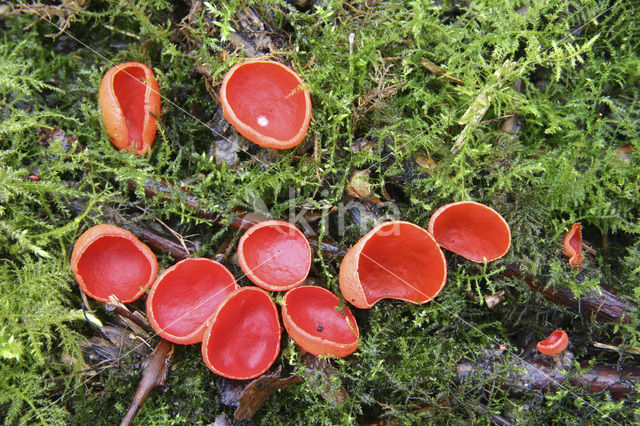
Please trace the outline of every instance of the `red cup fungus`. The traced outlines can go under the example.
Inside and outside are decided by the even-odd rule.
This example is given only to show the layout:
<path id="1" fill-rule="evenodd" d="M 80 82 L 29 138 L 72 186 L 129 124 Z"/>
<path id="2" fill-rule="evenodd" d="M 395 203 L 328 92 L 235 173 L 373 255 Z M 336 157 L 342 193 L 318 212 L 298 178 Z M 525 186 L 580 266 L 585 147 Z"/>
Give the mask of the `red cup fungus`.
<path id="1" fill-rule="evenodd" d="M 499 213 L 487 206 L 473 201 L 463 201 L 445 205 L 439 209 L 431 216 L 428 227 L 429 232 L 442 247 L 472 261 L 481 263 L 495 260 L 504 256 L 510 248 L 511 240 L 511 235 L 509 226 Z"/>
<path id="2" fill-rule="evenodd" d="M 566 233 L 563 239 L 563 250 L 566 256 L 569 257 L 569 264 L 574 267 L 580 267 L 585 264 L 582 258 L 582 226 L 579 222 L 572 225 L 571 229 Z"/>
<path id="3" fill-rule="evenodd" d="M 159 336 L 174 343 L 183 344 L 193 344 L 201 341 L 209 320 L 226 297 L 239 287 L 229 269 L 214 260 L 203 258 L 189 258 L 179 262 L 164 271 L 157 279 L 153 285 L 146 301 L 147 312 L 150 323 Z"/>
<path id="4" fill-rule="evenodd" d="M 145 288 L 150 287 L 156 277 L 158 270 L 157 260 L 150 248 L 143 243 L 130 232 L 114 225 L 100 224 L 90 228 L 79 237 L 74 246 L 71 257 L 71 268 L 82 291 L 90 297 L 103 302 L 108 302 L 111 294 L 124 303 L 133 302 L 145 293 Z"/>
<path id="5" fill-rule="evenodd" d="M 255 378 L 266 372 L 275 361 L 280 351 L 281 332 L 277 308 L 269 295 L 264 291 L 256 287 L 242 287 L 228 296 L 219 307 L 206 330 L 201 347 L 203 360 L 209 369 L 215 373 L 227 378 L 241 380 Z"/>
<path id="6" fill-rule="evenodd" d="M 555 331 L 546 339 L 537 343 L 537 348 L 540 353 L 544 355 L 556 357 L 558 356 L 567 349 L 569 342 L 569 338 L 567 334 L 564 330 L 559 329 Z"/>
<path id="7" fill-rule="evenodd" d="M 99 92 L 99 100 L 105 127 L 113 145 L 120 150 L 130 150 L 139 155 L 145 155 L 153 144 L 157 128 L 157 117 L 159 117 L 161 104 L 158 84 L 151 69 L 144 64 L 136 62 L 129 62 L 116 65 L 107 71 L 102 80 Z"/>
<path id="8" fill-rule="evenodd" d="M 298 145 L 306 135 L 311 117 L 311 104 L 309 92 L 298 74 L 286 66 L 277 62 L 260 60 L 250 60 L 236 65 L 229 70 L 223 80 L 220 91 L 220 100 L 225 118 L 241 134 L 251 141 L 265 148 L 286 149 Z"/>
<path id="9" fill-rule="evenodd" d="M 353 315 L 346 306 L 339 310 L 340 299 L 330 291 L 321 287 L 313 286 L 301 286 L 288 291 L 285 296 L 282 311 L 283 322 L 286 330 L 293 340 L 304 350 L 316 356 L 323 355 L 330 355 L 338 357 L 345 357 L 351 354 L 357 349 L 359 336 L 358 326 Z"/>
<path id="10" fill-rule="evenodd" d="M 272 291 L 285 291 L 298 286 L 307 278 L 310 270 L 312 253 L 309 242 L 299 229 L 287 222 L 273 220 L 259 223 L 248 229 L 239 241 L 237 250 L 239 262 L 243 271 L 250 280 L 261 288 Z"/>
<path id="11" fill-rule="evenodd" d="M 439 294 L 446 282 L 446 261 L 444 255 L 435 240 L 427 231 L 412 223 L 399 221 L 381 223 L 366 234 L 348 251 L 341 264 L 339 277 L 340 287 L 344 298 L 358 308 L 370 308 L 381 299 L 387 298 L 403 300 L 416 304 L 426 303 Z"/>

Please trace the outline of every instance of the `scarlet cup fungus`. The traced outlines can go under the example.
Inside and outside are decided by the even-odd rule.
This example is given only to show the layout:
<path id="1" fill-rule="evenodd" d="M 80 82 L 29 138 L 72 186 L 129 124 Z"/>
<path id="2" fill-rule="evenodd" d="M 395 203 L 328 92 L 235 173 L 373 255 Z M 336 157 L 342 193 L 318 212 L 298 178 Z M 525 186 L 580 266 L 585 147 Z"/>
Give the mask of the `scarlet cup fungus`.
<path id="1" fill-rule="evenodd" d="M 584 262 L 582 258 L 582 237 L 581 233 L 582 229 L 581 223 L 578 222 L 572 225 L 571 229 L 565 234 L 563 241 L 563 250 L 566 256 L 569 257 L 569 263 L 571 266 L 578 267 L 582 266 Z"/>
<path id="2" fill-rule="evenodd" d="M 511 240 L 511 235 L 509 226 L 502 216 L 493 209 L 483 204 L 471 201 L 463 201 L 445 205 L 439 209 L 431 216 L 428 227 L 429 232 L 442 247 L 475 262 L 493 261 L 504 256 L 510 248 Z"/>
<path id="3" fill-rule="evenodd" d="M 358 327 L 353 315 L 346 306 L 339 310 L 340 302 L 338 297 L 328 290 L 318 286 L 301 286 L 288 291 L 285 296 L 282 308 L 283 323 L 287 331 L 294 341 L 303 349 L 316 356 L 323 355 L 332 355 L 338 357 L 345 357 L 357 350 L 359 335 Z"/>
<path id="4" fill-rule="evenodd" d="M 161 103 L 158 84 L 151 69 L 144 64 L 136 62 L 129 62 L 116 65 L 107 71 L 102 80 L 99 93 L 99 100 L 105 127 L 113 145 L 120 150 L 130 150 L 139 155 L 145 155 L 152 145 L 154 140 L 157 128 L 157 118 L 160 114 L 160 107 Z"/>
<path id="5" fill-rule="evenodd" d="M 370 308 L 381 299 L 388 298 L 403 300 L 416 304 L 426 303 L 439 294 L 446 282 L 447 271 L 444 255 L 436 242 L 428 232 L 418 226 L 408 222 L 393 221 L 382 223 L 374 228 L 363 237 L 348 251 L 341 264 L 339 278 L 341 291 L 345 299 L 358 308 Z"/>
<path id="6" fill-rule="evenodd" d="M 546 339 L 537 343 L 537 347 L 538 351 L 544 355 L 551 356 L 555 358 L 562 354 L 567 348 L 569 343 L 569 338 L 567 334 L 564 330 L 559 329 L 555 331 Z"/>
<path id="7" fill-rule="evenodd" d="M 213 260 L 204 258 L 190 258 L 181 261 L 166 270 L 157 278 L 148 296 L 146 304 L 148 317 L 153 328 L 162 338 L 178 344 L 193 344 L 201 341 L 208 321 L 226 297 L 237 288 L 237 284 L 231 272 L 223 265 Z"/>
<path id="8" fill-rule="evenodd" d="M 224 115 L 237 131 L 251 141 L 266 148 L 285 149 L 298 145 L 305 137 L 311 117 L 311 104 L 309 90 L 304 87 L 304 83 L 296 72 L 284 65 L 273 61 L 251 60 L 236 65 L 230 69 L 224 77 L 220 91 L 220 99 Z"/>
<path id="9" fill-rule="evenodd" d="M 201 347 L 203 360 L 210 370 L 217 374 L 227 378 L 241 380 L 254 378 L 259 376 L 269 369 L 279 354 L 281 333 L 278 313 L 275 305 L 268 294 L 264 291 L 256 287 L 242 287 L 231 294 L 224 300 L 212 318 L 209 326 L 206 330 Z"/>
<path id="10" fill-rule="evenodd" d="M 111 294 L 124 303 L 132 302 L 140 297 L 156 278 L 158 267 L 157 260 L 150 248 L 136 238 L 131 232 L 113 225 L 103 224 L 91 227 L 80 236 L 74 246 L 71 258 L 71 268 L 82 291 L 90 297 L 103 302 L 108 302 Z"/>
<path id="11" fill-rule="evenodd" d="M 250 280 L 261 288 L 272 291 L 285 291 L 300 285 L 308 276 L 311 264 L 311 249 L 308 241 L 299 229 L 287 222 L 273 220 L 259 223 L 247 230 L 238 243 L 238 257 L 240 265 L 243 271 Z"/>

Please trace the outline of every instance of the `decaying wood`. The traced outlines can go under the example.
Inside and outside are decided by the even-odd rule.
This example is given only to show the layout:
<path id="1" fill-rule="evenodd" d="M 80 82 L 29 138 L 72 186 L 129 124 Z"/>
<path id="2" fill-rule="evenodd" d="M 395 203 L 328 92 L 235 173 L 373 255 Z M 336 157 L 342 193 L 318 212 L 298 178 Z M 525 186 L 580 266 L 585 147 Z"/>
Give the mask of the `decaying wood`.
<path id="1" fill-rule="evenodd" d="M 634 367 L 618 370 L 611 366 L 605 365 L 585 366 L 584 372 L 573 369 L 556 368 L 553 362 L 535 358 L 525 359 L 515 358 L 508 362 L 513 367 L 505 377 L 501 377 L 499 381 L 494 377 L 495 372 L 507 362 L 505 358 L 498 357 L 475 364 L 468 360 L 461 361 L 457 366 L 457 375 L 459 381 L 474 380 L 496 382 L 495 385 L 506 387 L 515 394 L 530 390 L 546 392 L 552 391 L 568 384 L 580 386 L 591 393 L 609 392 L 614 399 L 621 399 L 635 391 L 635 387 L 640 383 L 640 368 Z"/>
<path id="2" fill-rule="evenodd" d="M 531 290 L 538 292 L 548 299 L 577 311 L 582 315 L 586 317 L 594 316 L 597 320 L 605 322 L 627 323 L 631 321 L 631 312 L 637 307 L 632 302 L 620 299 L 614 293 L 607 289 L 602 287 L 597 291 L 589 291 L 578 299 L 569 288 L 563 287 L 547 288 L 544 283 L 540 283 L 535 281 L 530 277 L 523 276 L 518 265 L 509 264 L 503 272 L 504 276 L 523 279 L 527 283 Z"/>
<path id="3" fill-rule="evenodd" d="M 162 386 L 166 383 L 168 372 L 174 353 L 174 347 L 173 343 L 162 339 L 154 351 L 147 360 L 142 379 L 134 396 L 131 404 L 120 425 L 122 426 L 131 424 L 138 411 L 151 392 L 156 388 Z"/>
<path id="4" fill-rule="evenodd" d="M 304 382 L 301 376 L 294 375 L 284 378 L 280 378 L 281 366 L 271 375 L 264 375 L 253 380 L 246 386 L 240 395 L 239 400 L 239 405 L 235 412 L 236 420 L 251 419 L 255 414 L 263 405 L 266 400 L 276 391 L 292 385 Z"/>

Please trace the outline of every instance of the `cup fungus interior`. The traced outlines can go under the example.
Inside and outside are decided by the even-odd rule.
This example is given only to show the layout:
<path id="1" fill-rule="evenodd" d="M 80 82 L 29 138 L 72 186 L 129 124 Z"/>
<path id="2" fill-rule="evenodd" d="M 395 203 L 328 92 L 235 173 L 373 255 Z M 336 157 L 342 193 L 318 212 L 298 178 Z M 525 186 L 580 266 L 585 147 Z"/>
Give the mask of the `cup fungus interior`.
<path id="1" fill-rule="evenodd" d="M 380 227 L 378 231 L 369 238 L 361 251 L 358 263 L 358 272 L 361 285 L 368 303 L 372 304 L 383 298 L 394 298 L 413 301 L 422 303 L 436 296 L 442 289 L 446 275 L 446 266 L 442 252 L 436 243 L 425 230 L 409 223 L 391 222 Z"/>
<path id="2" fill-rule="evenodd" d="M 199 330 L 213 314 L 225 298 L 236 289 L 236 282 L 230 272 L 222 265 L 208 259 L 187 259 L 176 264 L 173 269 L 162 275 L 155 284 L 151 306 L 151 312 L 158 325 L 164 332 L 174 336 L 182 337 L 191 335 Z"/>
<path id="3" fill-rule="evenodd" d="M 145 97 L 146 91 L 145 78 L 145 70 L 139 67 L 133 66 L 129 66 L 118 71 L 113 78 L 113 89 L 123 114 L 127 126 L 129 143 L 135 143 L 136 149 L 142 149 L 143 145 L 142 137 L 145 115 Z"/>
<path id="4" fill-rule="evenodd" d="M 537 348 L 542 354 L 550 356 L 555 356 L 560 354 L 565 351 L 568 346 L 569 342 L 569 338 L 567 334 L 564 330 L 556 330 L 546 339 L 537 343 Z"/>
<path id="5" fill-rule="evenodd" d="M 288 70 L 279 64 L 260 62 L 250 62 L 237 68 L 226 84 L 226 100 L 238 119 L 262 135 L 283 141 L 289 140 L 295 137 L 303 126 L 305 121 L 307 105 L 304 93 L 301 89 L 301 82 Z"/>
<path id="6" fill-rule="evenodd" d="M 104 236 L 97 239 L 84 250 L 77 266 L 78 273 L 82 278 L 88 291 L 94 296 L 106 299 L 113 293 L 121 300 L 128 300 L 134 298 L 140 291 L 140 287 L 147 284 L 150 280 L 151 268 L 149 260 L 132 241 L 126 238 L 115 236 Z"/>
<path id="7" fill-rule="evenodd" d="M 269 295 L 263 291 L 254 287 L 245 287 L 238 290 L 226 300 L 217 312 L 213 321 L 206 333 L 203 343 L 203 354 L 206 364 L 218 374 L 231 378 L 244 379 L 256 377 L 268 369 L 272 364 L 279 353 L 280 343 L 280 326 L 278 314 L 275 306 Z"/>
<path id="8" fill-rule="evenodd" d="M 462 202 L 446 206 L 439 212 L 430 226 L 430 230 L 438 243 L 443 247 L 466 258 L 476 262 L 483 262 L 485 258 L 489 261 L 502 257 L 510 247 L 510 229 L 502 217 L 492 209 L 479 203 L 469 202 Z"/>
<path id="9" fill-rule="evenodd" d="M 335 310 L 340 304 L 339 299 L 329 291 L 319 287 L 305 286 L 293 289 L 286 295 L 286 313 L 294 324 L 305 332 L 314 337 L 342 344 L 351 344 L 358 338 L 355 327 L 356 321 L 349 309 Z"/>
<path id="10" fill-rule="evenodd" d="M 300 283 L 305 279 L 309 272 L 311 261 L 311 254 L 309 244 L 305 237 L 292 225 L 284 223 L 280 225 L 277 224 L 259 227 L 253 231 L 249 230 L 246 238 L 242 243 L 241 253 L 247 266 L 251 271 L 248 275 L 250 279 L 254 276 L 263 282 L 273 287 L 279 287 L 286 288 Z"/>
<path id="11" fill-rule="evenodd" d="M 580 266 L 584 263 L 582 259 L 582 227 L 581 223 L 574 223 L 569 232 L 565 235 L 564 242 L 564 251 L 566 255 L 570 257 L 569 262 L 570 266 Z"/>

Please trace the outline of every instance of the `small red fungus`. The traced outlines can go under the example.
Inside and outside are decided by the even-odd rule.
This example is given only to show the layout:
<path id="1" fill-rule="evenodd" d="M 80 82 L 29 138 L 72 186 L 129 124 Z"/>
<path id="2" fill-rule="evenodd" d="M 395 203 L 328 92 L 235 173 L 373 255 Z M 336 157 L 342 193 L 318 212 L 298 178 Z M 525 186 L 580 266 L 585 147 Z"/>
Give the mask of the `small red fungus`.
<path id="1" fill-rule="evenodd" d="M 116 65 L 107 71 L 102 80 L 99 93 L 99 100 L 105 127 L 113 145 L 120 150 L 131 150 L 139 155 L 145 155 L 153 143 L 157 128 L 157 118 L 160 114 L 160 107 L 161 103 L 158 84 L 151 69 L 144 64 L 136 62 L 129 62 Z"/>
<path id="2" fill-rule="evenodd" d="M 563 250 L 566 256 L 569 257 L 569 264 L 575 267 L 579 267 L 583 265 L 584 261 L 582 258 L 582 226 L 579 222 L 572 225 L 571 229 L 565 234 L 563 241 Z"/>
<path id="3" fill-rule="evenodd" d="M 193 344 L 201 341 L 208 321 L 226 297 L 237 289 L 237 284 L 231 272 L 223 265 L 213 260 L 204 258 L 190 258 L 181 261 L 164 271 L 154 283 L 147 299 L 147 312 L 150 323 L 154 329 L 162 338 L 178 344 Z"/>
<path id="4" fill-rule="evenodd" d="M 300 285 L 308 276 L 311 264 L 311 249 L 308 241 L 299 229 L 287 222 L 273 220 L 259 223 L 247 230 L 238 243 L 238 257 L 241 268 L 250 280 L 261 288 L 272 291 L 285 291 Z"/>
<path id="5" fill-rule="evenodd" d="M 429 232 L 442 247 L 475 262 L 493 261 L 504 256 L 510 248 L 511 240 L 511 235 L 509 226 L 499 213 L 487 206 L 473 201 L 463 201 L 445 205 L 439 209 L 431 216 L 428 227 Z"/>
<path id="6" fill-rule="evenodd" d="M 119 300 L 125 303 L 132 302 L 140 297 L 156 278 L 158 267 L 157 260 L 151 249 L 135 237 L 131 232 L 113 225 L 102 224 L 91 227 L 80 236 L 74 246 L 71 258 L 71 268 L 83 292 L 94 299 L 104 302 L 109 301 L 109 296 L 114 295 Z"/>
<path id="7" fill-rule="evenodd" d="M 311 104 L 309 92 L 298 74 L 286 66 L 277 62 L 258 60 L 251 60 L 236 65 L 230 69 L 224 77 L 220 91 L 220 100 L 225 118 L 232 124 L 237 131 L 251 141 L 266 148 L 285 149 L 298 145 L 306 135 L 311 117 Z"/>
<path id="8" fill-rule="evenodd" d="M 316 356 L 323 355 L 332 355 L 338 357 L 345 357 L 357 350 L 359 335 L 359 330 L 355 319 L 347 306 L 339 310 L 340 299 L 330 291 L 321 287 L 313 286 L 303 286 L 288 291 L 285 296 L 282 311 L 283 322 L 287 331 L 294 341 L 304 350 Z"/>
<path id="9" fill-rule="evenodd" d="M 553 332 L 547 339 L 538 342 L 537 347 L 538 351 L 544 355 L 556 357 L 566 350 L 568 346 L 569 342 L 569 338 L 567 334 L 564 330 L 559 329 Z"/>
<path id="10" fill-rule="evenodd" d="M 363 237 L 348 251 L 341 264 L 339 279 L 341 291 L 345 299 L 358 308 L 370 308 L 381 299 L 387 298 L 403 300 L 416 304 L 426 303 L 439 294 L 446 282 L 446 260 L 439 246 L 430 234 L 418 226 L 408 222 L 394 221 L 382 223 L 374 228 Z"/>
<path id="11" fill-rule="evenodd" d="M 231 294 L 224 300 L 212 318 L 203 338 L 202 347 L 203 360 L 210 370 L 219 375 L 232 379 L 243 380 L 257 377 L 267 371 L 274 362 L 280 351 L 281 331 L 277 309 L 270 296 L 264 291 L 256 287 L 242 287 Z"/>

